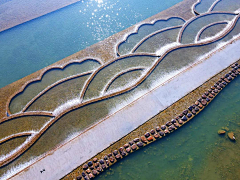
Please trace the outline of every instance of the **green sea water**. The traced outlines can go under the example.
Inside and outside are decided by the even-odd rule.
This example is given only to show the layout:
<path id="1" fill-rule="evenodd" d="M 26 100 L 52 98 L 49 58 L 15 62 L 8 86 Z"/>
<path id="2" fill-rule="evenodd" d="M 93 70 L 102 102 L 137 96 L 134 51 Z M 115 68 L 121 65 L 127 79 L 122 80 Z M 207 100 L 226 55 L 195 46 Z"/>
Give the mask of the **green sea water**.
<path id="1" fill-rule="evenodd" d="M 219 93 L 219 94 L 203 111 L 187 124 L 168 136 L 160 140 L 155 142 L 150 145 L 131 154 L 117 163 L 101 174 L 95 179 L 100 180 L 112 180 L 147 179 L 157 180 L 158 179 L 177 180 L 181 179 L 224 180 L 229 179 L 233 180 L 240 179 L 240 113 L 239 109 L 240 105 L 240 78 L 238 77 Z M 233 132 L 237 140 L 234 142 L 228 139 L 227 134 L 223 135 L 218 135 L 218 130 L 223 128 Z"/>

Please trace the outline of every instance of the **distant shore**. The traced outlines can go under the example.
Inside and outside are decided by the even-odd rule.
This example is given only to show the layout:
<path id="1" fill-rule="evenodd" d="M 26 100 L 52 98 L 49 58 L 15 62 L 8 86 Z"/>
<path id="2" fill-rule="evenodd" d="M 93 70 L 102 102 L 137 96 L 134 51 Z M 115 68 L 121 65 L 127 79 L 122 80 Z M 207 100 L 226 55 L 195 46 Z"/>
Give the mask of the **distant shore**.
<path id="1" fill-rule="evenodd" d="M 53 0 L 45 0 L 44 4 L 43 1 L 39 2 L 38 0 L 26 0 L 22 1 L 16 0 L 12 0 L 4 3 L 0 3 L 0 32 L 21 24 L 34 19 L 52 12 L 72 4 L 77 2 L 80 0 L 57 0 L 59 1 Z"/>

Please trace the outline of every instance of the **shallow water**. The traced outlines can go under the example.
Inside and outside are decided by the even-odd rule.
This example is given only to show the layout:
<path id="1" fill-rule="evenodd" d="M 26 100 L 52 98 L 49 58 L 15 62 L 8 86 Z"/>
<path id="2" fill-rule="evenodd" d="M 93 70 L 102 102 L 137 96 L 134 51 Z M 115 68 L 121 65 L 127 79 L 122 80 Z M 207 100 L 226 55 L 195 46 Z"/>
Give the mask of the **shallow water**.
<path id="1" fill-rule="evenodd" d="M 240 179 L 240 175 L 239 171 L 240 167 L 240 155 L 240 144 L 239 140 L 240 136 L 240 110 L 239 112 L 240 95 L 239 91 L 240 85 L 240 78 L 238 77 L 225 88 L 219 94 L 203 111 L 187 124 L 167 137 L 164 138 L 149 145 L 126 157 L 111 167 L 96 178 L 97 180 L 104 179 L 117 179 L 121 180 L 128 179 L 180 179 L 209 179 L 213 180 L 220 179 Z M 222 136 L 218 135 L 217 131 L 223 128 L 228 129 L 234 133 L 237 141 L 233 142 L 229 140 L 226 134 Z"/>
<path id="2" fill-rule="evenodd" d="M 170 18 L 167 20 L 159 20 L 155 22 L 152 24 L 144 24 L 139 27 L 136 33 L 131 34 L 127 37 L 126 42 L 121 43 L 119 46 L 119 52 L 121 55 L 125 54 L 129 54 L 140 41 L 145 37 L 157 31 L 175 26 L 181 25 L 184 24 L 184 20 L 180 18 Z M 163 37 L 165 35 L 164 39 L 175 39 L 171 41 L 176 41 L 175 33 L 170 31 L 170 33 L 172 33 L 173 37 L 169 38 L 167 34 L 168 34 L 169 31 L 168 31 L 164 31 L 167 32 L 166 35 L 163 30 L 163 32 L 159 34 L 161 35 L 164 33 Z M 151 52 L 151 48 L 147 47 L 150 45 L 148 43 L 144 42 L 144 44 L 148 44 L 145 47 L 145 49 L 143 48 L 139 51 L 136 52 Z M 165 44 L 166 43 L 162 43 L 161 40 L 153 38 L 150 38 L 150 40 L 153 39 L 159 41 L 160 41 L 159 46 L 161 46 Z M 155 53 L 154 49 L 151 53 Z"/>
<path id="3" fill-rule="evenodd" d="M 184 31 L 182 37 L 182 41 L 180 41 L 184 44 L 193 43 L 195 39 L 196 35 L 201 28 L 214 22 L 223 21 L 231 21 L 235 16 L 236 15 L 228 14 L 211 14 L 209 15 L 200 17 L 202 18 L 198 18 L 194 21 L 190 23 Z"/>
<path id="4" fill-rule="evenodd" d="M 22 110 L 27 103 L 36 96 L 42 91 L 51 85 L 65 78 L 70 77 L 74 75 L 85 73 L 89 71 L 95 70 L 95 69 L 101 65 L 98 62 L 90 60 L 85 60 L 87 61 L 73 63 L 69 64 L 62 69 L 60 68 L 55 68 L 48 71 L 44 73 L 41 79 L 42 80 L 34 81 L 27 86 L 24 90 L 24 91 L 19 94 L 12 99 L 9 108 L 11 113 L 16 113 Z M 46 109 L 44 110 L 48 110 L 50 109 Z M 69 99 L 71 96 L 70 94 Z M 40 110 L 42 109 L 37 109 Z"/>

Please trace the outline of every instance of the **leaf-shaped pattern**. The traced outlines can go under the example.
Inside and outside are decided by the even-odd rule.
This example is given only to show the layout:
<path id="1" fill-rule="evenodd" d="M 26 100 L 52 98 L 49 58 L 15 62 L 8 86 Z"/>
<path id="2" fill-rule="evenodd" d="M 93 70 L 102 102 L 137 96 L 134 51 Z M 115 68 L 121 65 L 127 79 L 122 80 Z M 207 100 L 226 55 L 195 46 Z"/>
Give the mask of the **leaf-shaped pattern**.
<path id="1" fill-rule="evenodd" d="M 53 111 L 59 106 L 72 99 L 76 98 L 80 98 L 80 93 L 84 85 L 88 78 L 89 78 L 90 74 L 88 74 L 83 76 L 74 78 L 59 84 L 48 91 L 37 99 L 36 100 L 36 101 L 31 104 L 27 110 L 28 111 L 34 111 L 38 110 L 45 111 Z"/>
<path id="2" fill-rule="evenodd" d="M 215 0 L 201 0 L 195 5 L 195 9 L 197 13 L 201 14 L 209 11 L 209 10 L 213 4 L 213 3 L 217 1 Z"/>
<path id="3" fill-rule="evenodd" d="M 239 9 L 240 7 L 240 1 L 238 0 L 220 0 L 220 2 L 219 0 L 215 6 L 214 5 L 213 11 L 226 11 L 233 12 Z"/>
<path id="4" fill-rule="evenodd" d="M 115 61 L 110 64 L 106 65 L 106 67 L 100 70 L 92 80 L 85 94 L 84 99 L 84 100 L 91 99 L 94 97 L 98 97 L 101 96 L 104 90 L 108 83 L 112 78 L 113 77 L 119 73 L 126 70 L 127 69 L 142 66 L 147 68 L 151 66 L 156 59 L 156 57 L 153 57 L 144 55 L 140 56 L 141 55 L 137 56 L 134 56 L 119 58 Z"/>
<path id="5" fill-rule="evenodd" d="M 230 21 L 236 17 L 236 15 L 231 13 L 227 13 L 215 12 L 217 13 L 206 14 L 198 16 L 189 23 L 187 24 L 185 24 L 185 26 L 182 30 L 181 43 L 185 44 L 194 43 L 195 41 L 195 39 L 200 29 L 214 22 L 229 21 Z"/>
<path id="6" fill-rule="evenodd" d="M 143 39 L 142 40 L 139 45 L 140 46 L 134 46 L 137 48 L 133 51 L 136 52 L 144 52 L 155 53 L 162 47 L 166 45 L 171 43 L 176 42 L 178 35 L 180 29 L 178 29 L 182 26 L 178 26 L 177 28 L 172 28 L 165 31 L 160 32 L 162 33 L 151 34 Z M 157 42 L 159 43 L 156 43 Z"/>
<path id="7" fill-rule="evenodd" d="M 82 62 L 75 62 L 71 64 L 68 64 L 64 69 L 58 68 L 51 69 L 44 74 L 40 81 L 36 81 L 28 85 L 24 90 L 24 91 L 18 94 L 11 100 L 10 107 L 10 112 L 15 113 L 19 112 L 25 107 L 28 102 L 32 99 L 39 93 L 52 84 L 60 80 L 76 74 L 80 74 L 97 68 L 100 65 L 98 61 L 92 60 L 86 60 Z"/>
<path id="8" fill-rule="evenodd" d="M 3 157 L 14 149 L 16 148 L 25 142 L 27 138 L 27 136 L 25 136 L 21 137 L 15 138 L 2 144 L 0 144 L 1 148 L 0 149 L 0 159 L 3 158 Z"/>
<path id="9" fill-rule="evenodd" d="M 2 139 L 13 134 L 29 131 L 38 131 L 46 122 L 50 120 L 50 118 L 49 117 L 41 116 L 25 116 L 23 117 L 15 118 L 4 122 L 0 124 L 0 139 Z"/>
<path id="10" fill-rule="evenodd" d="M 195 62 L 203 55 L 208 53 L 218 46 L 219 43 L 228 41 L 240 33 L 240 19 L 238 19 L 234 29 L 228 34 L 223 38 L 215 42 L 213 41 L 212 43 L 208 43 L 208 45 L 201 46 L 194 44 L 190 46 L 186 45 L 186 47 L 180 48 L 175 49 L 177 50 L 172 51 L 163 58 L 163 59 L 146 80 L 146 81 L 149 85 L 154 84 L 158 85 L 160 83 L 165 81 L 169 76 L 173 75 L 183 68 Z"/>
<path id="11" fill-rule="evenodd" d="M 184 19 L 172 17 L 174 18 L 170 18 L 167 20 L 161 20 L 157 21 L 153 24 L 144 24 L 139 27 L 137 33 L 130 34 L 125 41 L 121 42 L 117 47 L 117 52 L 122 55 L 130 53 L 138 43 L 148 35 L 149 35 L 157 31 L 161 30 L 165 28 L 182 25 L 185 21 L 183 20 Z"/>
<path id="12" fill-rule="evenodd" d="M 140 77 L 143 73 L 144 68 L 138 67 L 140 68 L 135 68 L 129 69 L 118 74 L 114 77 L 112 79 L 105 88 L 104 91 L 105 92 L 112 92 L 118 88 L 118 89 L 126 87 Z"/>
<path id="13" fill-rule="evenodd" d="M 199 31 L 197 39 L 197 41 L 205 39 L 209 37 L 214 36 L 225 28 L 226 28 L 226 27 L 228 23 L 223 21 L 224 22 L 219 22 L 212 24 L 211 24 L 208 26 L 202 29 L 200 30 L 202 31 Z"/>

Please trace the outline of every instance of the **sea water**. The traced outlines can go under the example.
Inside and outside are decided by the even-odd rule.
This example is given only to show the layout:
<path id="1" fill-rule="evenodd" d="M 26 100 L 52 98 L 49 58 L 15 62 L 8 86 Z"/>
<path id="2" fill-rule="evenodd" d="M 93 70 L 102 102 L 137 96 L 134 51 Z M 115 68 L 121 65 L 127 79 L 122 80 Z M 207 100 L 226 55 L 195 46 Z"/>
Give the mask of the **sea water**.
<path id="1" fill-rule="evenodd" d="M 169 179 L 173 180 L 186 179 L 207 179 L 212 180 L 239 179 L 240 175 L 239 168 L 240 170 L 240 144 L 239 140 L 240 136 L 240 113 L 239 109 L 240 101 L 240 95 L 239 91 L 240 85 L 240 78 L 238 77 L 221 91 L 217 97 L 199 114 L 184 126 L 175 132 L 166 137 L 151 144 L 131 154 L 112 166 L 97 177 L 96 180 L 109 179 L 119 180 L 138 179 L 146 180 L 144 179 Z M 218 135 L 218 130 L 227 128 L 228 132 L 234 132 L 236 138 L 235 142 L 229 140 L 227 134 L 223 135 Z"/>

